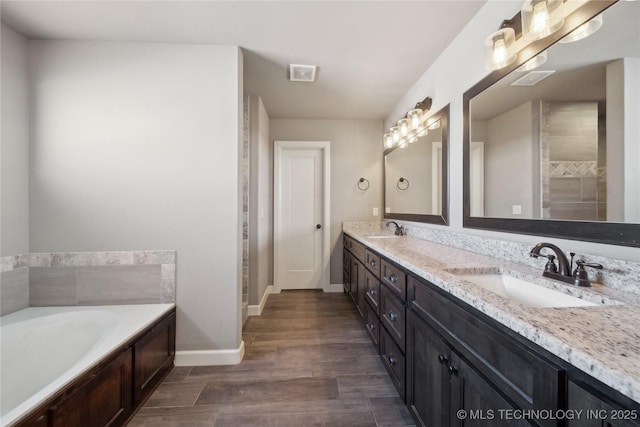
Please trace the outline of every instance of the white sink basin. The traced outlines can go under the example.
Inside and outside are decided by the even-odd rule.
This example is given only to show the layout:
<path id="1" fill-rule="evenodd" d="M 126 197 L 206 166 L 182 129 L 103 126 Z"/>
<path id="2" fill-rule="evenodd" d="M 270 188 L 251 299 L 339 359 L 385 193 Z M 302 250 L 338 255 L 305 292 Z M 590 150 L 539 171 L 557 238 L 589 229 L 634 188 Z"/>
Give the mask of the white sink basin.
<path id="1" fill-rule="evenodd" d="M 505 274 L 461 274 L 460 277 L 481 287 L 504 297 L 527 306 L 539 308 L 550 307 L 573 307 L 596 306 L 597 304 L 557 291 Z"/>
<path id="2" fill-rule="evenodd" d="M 372 239 L 380 239 L 394 238 L 398 238 L 402 237 L 397 235 L 383 234 L 377 234 L 373 235 L 366 235 L 367 238 Z"/>

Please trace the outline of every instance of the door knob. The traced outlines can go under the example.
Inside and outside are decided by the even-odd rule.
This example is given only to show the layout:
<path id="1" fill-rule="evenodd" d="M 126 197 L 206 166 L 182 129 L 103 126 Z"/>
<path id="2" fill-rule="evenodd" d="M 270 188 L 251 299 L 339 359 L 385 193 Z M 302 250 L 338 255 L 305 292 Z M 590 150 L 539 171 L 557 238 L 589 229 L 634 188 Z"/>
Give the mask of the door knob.
<path id="1" fill-rule="evenodd" d="M 322 225 L 321 224 L 317 224 L 316 227 L 316 229 L 321 229 L 322 227 Z"/>

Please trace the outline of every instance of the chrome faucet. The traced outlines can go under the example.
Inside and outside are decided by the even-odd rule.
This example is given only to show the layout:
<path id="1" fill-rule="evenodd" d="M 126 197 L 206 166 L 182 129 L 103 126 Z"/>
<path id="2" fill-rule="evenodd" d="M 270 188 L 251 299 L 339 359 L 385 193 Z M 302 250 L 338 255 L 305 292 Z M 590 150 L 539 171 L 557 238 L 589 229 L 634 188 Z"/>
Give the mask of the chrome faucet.
<path id="1" fill-rule="evenodd" d="M 587 263 L 583 260 L 576 260 L 576 268 L 572 273 L 573 265 L 573 259 L 576 253 L 570 252 L 571 260 L 570 263 L 563 251 L 553 244 L 543 242 L 536 245 L 530 252 L 530 256 L 537 258 L 541 256 L 546 257 L 548 261 L 543 272 L 543 276 L 558 280 L 578 286 L 585 287 L 590 287 L 591 283 L 584 267 L 589 267 L 599 269 L 603 269 L 603 265 L 592 263 Z M 546 254 L 542 254 L 541 251 L 544 247 L 550 249 L 554 252 L 554 255 Z M 555 261 L 556 257 L 558 261 L 558 266 L 556 267 Z"/>
<path id="2" fill-rule="evenodd" d="M 400 236 L 404 235 L 405 231 L 404 227 L 399 225 L 394 221 L 390 221 L 386 223 L 387 228 L 390 225 L 388 224 L 393 224 L 395 227 L 394 234 Z"/>

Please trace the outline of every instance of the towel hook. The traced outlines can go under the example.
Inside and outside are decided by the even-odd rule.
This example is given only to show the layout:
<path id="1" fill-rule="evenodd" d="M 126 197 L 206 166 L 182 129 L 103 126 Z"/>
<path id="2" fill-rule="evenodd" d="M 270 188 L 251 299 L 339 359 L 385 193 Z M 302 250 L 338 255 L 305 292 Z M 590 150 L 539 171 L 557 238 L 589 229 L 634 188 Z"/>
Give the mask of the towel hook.
<path id="1" fill-rule="evenodd" d="M 410 184 L 409 180 L 403 177 L 400 177 L 396 185 L 398 189 L 398 190 L 403 191 L 407 190 L 409 188 Z"/>
<path id="2" fill-rule="evenodd" d="M 357 187 L 362 191 L 366 191 L 369 187 L 369 182 L 366 178 L 362 177 L 358 180 Z"/>

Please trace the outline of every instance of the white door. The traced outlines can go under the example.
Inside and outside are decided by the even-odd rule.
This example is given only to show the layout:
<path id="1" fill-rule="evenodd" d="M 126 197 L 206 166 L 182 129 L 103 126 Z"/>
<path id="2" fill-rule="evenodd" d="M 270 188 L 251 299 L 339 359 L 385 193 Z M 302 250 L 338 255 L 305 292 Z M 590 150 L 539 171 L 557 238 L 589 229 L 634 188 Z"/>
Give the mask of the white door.
<path id="1" fill-rule="evenodd" d="M 276 291 L 286 289 L 323 289 L 327 288 L 328 246 L 325 242 L 329 227 L 327 212 L 325 208 L 325 195 L 328 191 L 328 180 L 325 176 L 328 147 L 317 147 L 317 143 L 307 142 L 294 143 L 277 141 L 275 150 L 274 179 L 274 283 Z"/>

